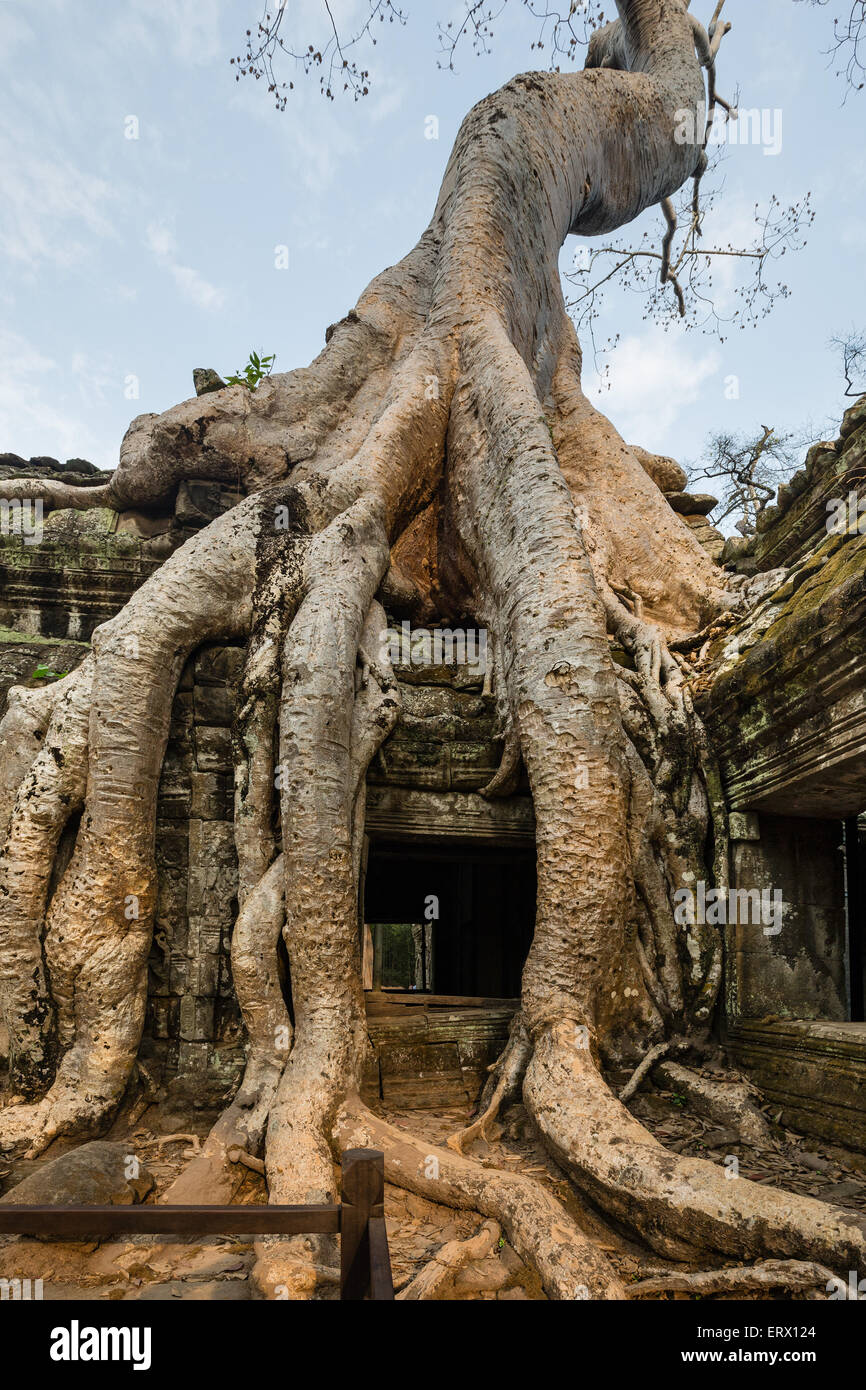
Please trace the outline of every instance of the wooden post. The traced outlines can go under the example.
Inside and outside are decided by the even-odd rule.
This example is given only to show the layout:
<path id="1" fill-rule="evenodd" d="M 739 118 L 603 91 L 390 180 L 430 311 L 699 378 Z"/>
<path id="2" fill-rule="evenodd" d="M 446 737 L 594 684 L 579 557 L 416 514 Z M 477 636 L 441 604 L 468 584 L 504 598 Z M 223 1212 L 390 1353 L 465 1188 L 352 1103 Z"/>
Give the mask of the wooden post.
<path id="1" fill-rule="evenodd" d="M 866 980 L 866 903 L 866 886 L 862 872 L 858 817 L 845 819 L 844 830 L 846 880 L 846 911 L 847 919 L 850 984 L 850 1017 L 852 1021 L 861 1022 L 866 1020 L 866 1010 L 864 1006 L 864 984 Z"/>
<path id="2" fill-rule="evenodd" d="M 369 859 L 370 837 L 364 834 L 359 876 L 358 915 L 362 969 L 362 986 L 365 991 L 373 989 L 373 942 L 371 929 L 366 922 L 366 878 Z"/>
<path id="3" fill-rule="evenodd" d="M 376 992 L 381 991 L 383 966 L 384 942 L 384 925 L 376 922 L 373 926 L 373 936 L 374 940 L 373 955 L 372 990 Z"/>
<path id="4" fill-rule="evenodd" d="M 341 1300 L 392 1301 L 394 1294 L 384 1215 L 384 1153 L 371 1149 L 351 1149 L 342 1155 L 342 1204 L 222 1206 L 32 1206 L 0 1204 L 0 1234 L 37 1234 L 75 1240 L 116 1237 L 122 1233 L 183 1235 L 204 1234 L 341 1234 Z"/>
<path id="5" fill-rule="evenodd" d="M 384 1155 L 381 1151 L 366 1149 L 350 1149 L 343 1152 L 340 1231 L 341 1253 L 341 1299 L 359 1301 L 371 1294 L 371 1264 L 370 1219 L 384 1217 Z"/>

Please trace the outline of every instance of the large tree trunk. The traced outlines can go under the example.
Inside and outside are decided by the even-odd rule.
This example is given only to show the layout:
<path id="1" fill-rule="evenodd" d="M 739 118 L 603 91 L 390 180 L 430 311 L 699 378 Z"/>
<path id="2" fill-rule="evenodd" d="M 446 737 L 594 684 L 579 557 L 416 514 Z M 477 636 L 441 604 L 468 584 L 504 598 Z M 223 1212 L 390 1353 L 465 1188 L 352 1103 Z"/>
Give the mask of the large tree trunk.
<path id="1" fill-rule="evenodd" d="M 718 571 L 670 509 L 638 457 L 581 393 L 579 346 L 563 305 L 556 260 L 565 235 L 611 232 L 700 172 L 703 150 L 674 139 L 679 112 L 698 112 L 705 95 L 695 25 L 683 0 L 619 0 L 620 21 L 595 36 L 583 74 L 525 74 L 477 105 L 460 128 L 431 224 L 410 256 L 373 282 L 310 368 L 264 382 L 254 394 L 236 386 L 132 422 L 113 481 L 91 503 L 130 506 L 165 498 L 182 477 L 244 478 L 250 497 L 175 555 L 95 637 L 92 668 L 53 709 L 49 740 L 67 729 L 77 751 L 69 804 L 84 796 L 84 815 L 72 861 L 46 912 L 45 866 L 65 822 L 57 776 L 38 754 L 16 797 L 1 872 L 25 905 L 14 929 L 0 912 L 0 971 L 15 1082 L 26 1101 L 0 1111 L 0 1141 L 37 1150 L 57 1134 L 97 1129 L 122 1094 L 142 1029 L 146 958 L 153 916 L 155 796 L 175 687 L 185 657 L 204 638 L 250 634 L 238 729 L 237 839 L 242 889 L 237 983 L 252 1042 L 245 1086 L 207 1145 L 202 1171 L 209 1191 L 231 1143 L 258 1144 L 269 1114 L 265 1162 L 272 1201 L 319 1201 L 334 1194 L 334 1145 L 363 1133 L 387 1148 L 389 1178 L 458 1206 L 473 1205 L 502 1224 L 556 1297 L 619 1295 L 602 1258 L 578 1259 L 586 1238 L 530 1179 L 513 1182 L 442 1150 L 432 1188 L 423 1165 L 430 1145 L 416 1145 L 361 1108 L 356 1095 L 367 1042 L 358 952 L 357 884 L 366 766 L 400 714 L 395 684 L 379 649 L 386 620 L 377 600 L 406 612 L 472 615 L 491 630 L 507 754 L 488 795 L 506 790 L 519 755 L 528 770 L 537 823 L 538 898 L 535 936 L 524 973 L 521 1017 L 491 1085 L 489 1112 L 518 1086 L 553 1155 L 589 1197 L 660 1249 L 808 1255 L 847 1270 L 866 1250 L 864 1224 L 819 1204 L 724 1180 L 713 1166 L 665 1153 L 608 1092 L 603 1065 L 634 1063 L 665 1036 L 706 1030 L 720 980 L 721 946 L 712 928 L 675 925 L 670 889 L 700 877 L 726 881 L 726 834 L 716 772 L 669 639 L 696 630 L 728 603 Z M 259 1286 L 308 1294 L 330 1249 L 305 1241 L 261 1249 Z M 281 924 L 291 970 L 294 1041 L 286 1061 L 267 1036 L 281 1016 L 274 951 Z M 0 732 L 25 746 L 48 711 L 13 706 Z M 281 859 L 269 833 L 274 759 L 281 765 Z M 22 961 L 33 967 L 35 1011 L 19 980 Z M 57 485 L 54 505 L 84 505 L 83 495 Z M 633 670 L 613 664 L 611 638 L 631 653 Z M 46 992 L 41 949 L 50 962 L 51 996 Z"/>

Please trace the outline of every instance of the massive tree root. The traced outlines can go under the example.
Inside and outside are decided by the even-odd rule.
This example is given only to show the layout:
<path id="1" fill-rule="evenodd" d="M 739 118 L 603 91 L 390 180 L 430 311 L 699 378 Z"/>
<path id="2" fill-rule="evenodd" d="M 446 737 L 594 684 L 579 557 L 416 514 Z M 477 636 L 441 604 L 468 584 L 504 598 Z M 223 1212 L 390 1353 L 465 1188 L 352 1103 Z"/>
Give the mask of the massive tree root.
<path id="1" fill-rule="evenodd" d="M 634 1069 L 654 1046 L 707 1033 L 721 976 L 721 944 L 712 928 L 674 922 L 672 892 L 703 878 L 725 886 L 728 843 L 719 777 L 672 645 L 732 603 L 714 566 L 666 503 L 641 452 L 630 449 L 581 392 L 579 346 L 562 300 L 556 260 L 565 235 L 607 233 L 668 196 L 703 168 L 703 150 L 674 139 L 680 113 L 700 110 L 719 38 L 696 27 L 683 0 L 619 0 L 620 21 L 596 35 L 584 74 L 526 74 L 478 105 L 460 128 L 431 225 L 409 257 L 374 281 L 310 367 L 263 383 L 254 394 L 235 386 L 132 423 L 107 489 L 51 492 L 53 506 L 156 505 L 185 477 L 241 480 L 248 498 L 177 552 L 95 636 L 91 661 L 52 692 L 13 702 L 0 733 L 15 755 L 0 807 L 10 826 L 0 870 L 0 979 L 10 1043 L 10 1101 L 0 1112 L 0 1145 L 39 1151 L 56 1135 L 98 1132 L 122 1096 L 140 1041 L 155 897 L 155 801 L 175 689 L 184 661 L 201 641 L 246 636 L 249 650 L 235 732 L 240 910 L 232 952 L 250 1044 L 243 1086 L 171 1199 L 232 1195 L 232 1154 L 264 1145 L 272 1201 L 320 1201 L 335 1194 L 334 1152 L 347 1141 L 384 1147 L 389 1181 L 496 1220 L 554 1297 L 621 1297 L 622 1289 L 601 1256 L 543 1187 L 395 1131 L 356 1099 L 368 1044 L 359 958 L 358 882 L 366 768 L 399 717 L 398 692 L 382 652 L 385 612 L 467 618 L 489 629 L 506 755 L 486 794 L 505 793 L 523 757 L 537 821 L 538 921 L 524 973 L 521 1015 L 483 1102 L 482 1121 L 517 1089 L 555 1158 L 588 1198 L 664 1254 L 789 1255 L 840 1269 L 863 1267 L 866 1229 L 852 1214 L 722 1175 L 713 1165 L 666 1153 L 607 1089 L 604 1068 Z M 305 1297 L 334 1257 L 326 1242 L 263 1245 L 257 1280 L 264 1294 Z M 282 1001 L 276 955 L 280 930 L 290 960 L 291 1020 Z M 75 847 L 56 884 L 47 872 L 65 830 Z M 280 846 L 273 839 L 273 787 L 279 785 Z"/>
<path id="2" fill-rule="evenodd" d="M 459 1209 L 475 1210 L 500 1224 L 518 1255 L 537 1270 L 548 1297 L 559 1300 L 625 1297 L 624 1290 L 606 1257 L 582 1231 L 551 1192 L 533 1179 L 516 1173 L 498 1171 L 418 1139 L 387 1123 L 354 1099 L 337 1117 L 335 1136 L 339 1147 L 362 1146 L 384 1150 L 386 1179 L 429 1200 Z"/>
<path id="3" fill-rule="evenodd" d="M 60 839 L 69 818 L 82 808 L 86 789 L 89 717 L 94 660 L 89 656 L 76 672 L 55 689 L 55 704 L 39 741 L 40 749 L 20 786 L 12 811 L 0 865 L 0 936 L 4 942 L 1 961 L 5 1023 L 10 1040 L 11 1083 L 14 1090 L 27 1094 L 51 1080 L 50 1044 L 54 1021 L 54 1006 L 47 986 L 42 932 Z M 13 707 L 14 723 L 21 712 L 21 703 Z"/>
<path id="4" fill-rule="evenodd" d="M 39 881 L 33 854 L 44 851 L 75 804 L 76 785 L 84 781 L 80 761 L 87 742 L 86 799 L 72 857 L 54 892 L 44 918 L 44 957 L 50 975 L 53 1010 L 50 1033 L 15 1009 L 4 989 L 4 1011 L 9 1032 L 13 1080 L 20 1073 L 20 1093 L 27 1096 L 46 1061 L 37 1044 L 57 1060 L 53 1082 L 43 1099 L 0 1111 L 0 1136 L 5 1143 L 44 1148 L 57 1134 L 87 1132 L 110 1116 L 124 1090 L 140 1043 L 146 1000 L 146 964 L 151 942 L 155 899 L 154 829 L 157 792 L 175 691 L 185 659 L 204 639 L 247 631 L 255 573 L 254 520 L 259 504 L 250 498 L 171 558 L 116 618 L 96 631 L 87 668 L 68 677 L 69 696 L 61 695 L 53 717 L 63 725 L 34 764 L 30 777 L 40 779 L 40 763 L 57 764 L 60 791 L 54 804 L 40 811 L 37 840 L 29 827 L 33 791 L 25 780 L 17 799 L 3 855 L 4 889 Z M 15 937 L 27 927 L 32 951 L 38 948 L 32 912 L 45 893 L 31 891 L 33 908 L 0 938 L 0 960 L 4 974 L 16 972 Z M 78 706 L 88 696 L 85 737 Z M 30 853 L 30 862 L 20 863 L 19 843 Z"/>

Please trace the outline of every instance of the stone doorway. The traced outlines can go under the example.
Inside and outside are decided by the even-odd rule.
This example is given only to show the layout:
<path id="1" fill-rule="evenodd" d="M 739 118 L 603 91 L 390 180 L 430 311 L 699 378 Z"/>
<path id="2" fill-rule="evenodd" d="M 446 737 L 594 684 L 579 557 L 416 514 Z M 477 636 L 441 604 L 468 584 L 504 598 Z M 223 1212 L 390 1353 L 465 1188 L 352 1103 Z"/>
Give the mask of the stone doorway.
<path id="1" fill-rule="evenodd" d="M 396 989 L 457 997 L 517 998 L 520 990 L 522 968 L 533 934 L 536 888 L 534 852 L 524 848 L 451 843 L 441 847 L 376 840 L 370 845 L 364 885 L 365 986 L 380 989 Z"/>
<path id="2" fill-rule="evenodd" d="M 794 788 L 787 791 L 786 816 L 775 809 L 732 814 L 732 886 L 741 893 L 779 893 L 781 911 L 772 924 L 735 916 L 728 926 L 726 1033 L 735 1055 L 789 1128 L 858 1150 L 866 1149 L 866 1027 L 863 1009 L 863 945 L 866 932 L 866 846 L 857 816 L 837 817 L 804 814 L 809 807 Z"/>

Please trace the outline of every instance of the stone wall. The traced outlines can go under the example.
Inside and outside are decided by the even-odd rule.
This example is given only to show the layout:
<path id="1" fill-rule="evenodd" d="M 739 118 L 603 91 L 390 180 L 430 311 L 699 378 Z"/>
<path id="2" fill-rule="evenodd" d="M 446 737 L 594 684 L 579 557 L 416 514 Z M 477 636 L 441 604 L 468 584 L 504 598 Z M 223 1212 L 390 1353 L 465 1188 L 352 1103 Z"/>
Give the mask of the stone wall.
<path id="1" fill-rule="evenodd" d="M 407 668 L 395 667 L 400 682 L 403 714 L 380 757 L 373 762 L 368 779 L 371 785 L 387 785 L 445 791 L 473 792 L 490 781 L 498 766 L 498 751 L 495 742 L 495 699 L 483 693 L 483 673 L 474 677 L 459 669 L 449 672 L 447 668 Z"/>
<path id="2" fill-rule="evenodd" d="M 866 805 L 866 535 L 827 536 L 827 498 L 843 494 L 866 477 L 866 400 L 848 414 L 838 441 L 817 448 L 756 537 L 728 544 L 725 559 L 748 574 L 788 565 L 788 577 L 748 620 L 718 636 L 698 700 L 719 757 L 730 803 L 740 816 L 732 847 L 733 886 L 781 889 L 784 903 L 781 933 L 770 937 L 755 923 L 728 929 L 728 985 L 730 1036 L 747 1055 L 778 1090 L 785 1057 L 797 1051 L 791 1039 L 754 1033 L 780 1019 L 845 1028 L 844 901 L 839 822 Z M 230 935 L 237 907 L 231 719 L 244 652 L 236 646 L 209 646 L 196 653 L 184 670 L 176 698 L 158 802 L 156 845 L 159 891 L 142 1062 L 181 1100 L 207 1106 L 219 1103 L 232 1089 L 243 1063 L 243 1032 L 230 976 Z M 47 518 L 41 544 L 29 546 L 17 535 L 0 536 L 0 710 L 12 682 L 38 683 L 78 664 L 95 627 L 115 613 L 178 545 L 235 501 L 238 495 L 213 483 L 186 483 L 163 515 L 63 512 Z M 526 778 L 513 797 L 490 803 L 477 794 L 498 766 L 501 750 L 494 699 L 485 687 L 483 669 L 398 666 L 405 717 L 369 770 L 368 833 L 392 840 L 484 840 L 530 847 L 535 836 Z M 800 1036 L 797 1115 L 822 1048 Z M 687 525 L 703 525 L 707 502 L 666 490 Z M 861 1083 L 847 1043 L 834 1039 L 836 1048 L 852 1097 Z M 52 476 L 51 461 L 30 461 L 32 476 Z"/>
<path id="3" fill-rule="evenodd" d="M 723 563 L 733 563 L 742 573 L 756 573 L 792 565 L 810 553 L 826 534 L 828 502 L 846 494 L 850 488 L 861 489 L 866 475 L 866 399 L 864 395 L 846 412 L 837 438 L 815 444 L 808 452 L 803 466 L 788 482 L 779 488 L 775 504 L 767 507 L 758 520 L 757 534 L 746 539 L 735 537 L 729 539 L 722 553 Z"/>
<path id="4" fill-rule="evenodd" d="M 844 1020 L 848 1017 L 845 970 L 846 925 L 841 822 L 762 815 L 749 817 L 749 839 L 733 839 L 731 856 L 732 884 L 736 889 L 778 891 L 782 897 L 779 921 L 743 921 L 731 926 L 728 968 L 728 1020 L 773 1018 Z"/>
<path id="5" fill-rule="evenodd" d="M 233 698 L 242 667 L 243 651 L 240 647 L 209 646 L 203 648 L 186 664 L 175 701 L 168 745 L 158 796 L 156 846 L 159 892 L 149 976 L 149 998 L 142 1057 L 155 1063 L 170 1091 L 201 1104 L 213 1104 L 231 1091 L 243 1065 L 242 1025 L 231 982 L 230 936 L 237 909 L 237 863 L 234 844 L 231 733 Z"/>
<path id="6" fill-rule="evenodd" d="M 98 508 L 85 512 L 62 511 L 45 514 L 38 544 L 23 537 L 10 521 L 0 527 L 0 626 L 29 635 L 88 641 L 96 627 L 120 610 L 139 586 L 185 541 L 239 499 L 239 492 L 216 483 L 191 481 L 183 484 L 161 512 L 147 514 Z M 46 478 L 85 486 L 106 483 L 112 474 L 75 475 L 47 467 L 36 468 L 32 462 L 13 468 L 0 466 L 0 501 L 5 477 Z"/>
<path id="7" fill-rule="evenodd" d="M 231 729 L 236 689 L 242 671 L 243 649 L 232 646 L 203 647 L 185 667 L 176 698 L 158 800 L 157 826 L 158 902 L 142 1058 L 168 1085 L 169 1095 L 210 1106 L 232 1089 L 242 1065 L 242 1026 L 231 983 L 230 935 L 237 908 L 237 867 L 233 834 L 233 776 Z M 371 831 L 385 835 L 405 835 L 436 840 L 449 824 L 460 839 L 504 838 L 532 844 L 533 824 L 525 795 L 500 803 L 487 803 L 473 790 L 487 782 L 498 764 L 493 697 L 483 694 L 484 672 L 470 673 L 460 667 L 406 668 L 396 666 L 406 717 L 370 770 Z M 424 800 L 419 824 L 412 825 L 413 798 Z"/>
<path id="8" fill-rule="evenodd" d="M 159 893 L 149 972 L 148 1004 L 141 1058 L 151 1075 L 167 1087 L 169 1101 L 210 1107 L 221 1102 L 233 1089 L 243 1065 L 243 1029 L 231 982 L 230 936 L 237 909 L 237 868 L 233 831 L 233 772 L 231 731 L 236 689 L 243 663 L 242 647 L 213 645 L 201 648 L 185 666 L 176 696 L 158 798 L 156 844 Z M 370 770 L 370 832 L 392 838 L 493 840 L 532 845 L 534 832 L 530 798 L 525 794 L 491 804 L 476 794 L 497 768 L 502 743 L 496 738 L 495 699 L 484 691 L 484 671 L 453 664 L 425 667 L 396 665 L 406 717 Z M 14 557 L 0 583 L 7 614 L 21 627 L 31 622 L 40 633 L 0 629 L 0 714 L 11 684 L 39 685 L 75 667 L 89 650 L 88 642 L 67 640 L 69 631 L 90 634 L 99 621 L 112 616 L 161 561 L 140 536 L 106 531 L 103 512 L 74 516 L 62 546 L 56 537 L 27 549 L 18 537 L 7 537 L 1 554 Z M 7 581 L 12 566 L 19 577 L 17 584 Z M 61 636 L 39 635 L 48 628 Z"/>
<path id="9" fill-rule="evenodd" d="M 860 497 L 866 505 L 866 400 L 847 411 L 838 439 L 814 446 L 801 469 L 761 519 L 757 536 L 728 541 L 722 559 L 745 575 L 766 576 L 767 595 L 741 620 L 720 624 L 698 685 L 698 703 L 719 759 L 731 815 L 733 887 L 782 890 L 782 930 L 771 935 L 754 923 L 729 926 L 726 968 L 727 1028 L 734 1054 L 781 1113 L 785 1123 L 824 1138 L 866 1148 L 866 1025 L 850 1019 L 842 820 L 866 810 L 866 520 L 859 520 Z M 853 525 L 828 526 L 853 496 Z"/>
<path id="10" fill-rule="evenodd" d="M 149 1002 L 141 1059 L 186 1099 L 205 1106 L 219 1102 L 231 1090 L 243 1064 L 242 1028 L 230 978 L 229 940 L 236 910 L 237 872 L 233 838 L 233 780 L 231 746 L 232 691 L 243 657 L 241 648 L 204 648 L 186 665 L 177 694 L 158 801 L 156 847 L 159 899 L 149 974 Z M 162 515 L 118 514 L 107 509 L 47 514 L 42 535 L 34 545 L 10 528 L 0 535 L 0 714 L 12 684 L 39 686 L 74 668 L 84 658 L 94 629 L 119 611 L 137 589 L 181 543 L 236 501 L 238 494 L 214 483 L 186 483 Z M 4 477 L 25 477 L 72 480 L 84 486 L 106 482 L 111 475 L 60 467 L 55 460 L 17 460 L 0 455 L 0 497 Z"/>
<path id="11" fill-rule="evenodd" d="M 866 1024 L 771 1020 L 758 1022 L 742 1022 L 731 1029 L 729 1039 L 735 1056 L 773 1105 L 778 1106 L 782 1125 L 866 1152 Z"/>
<path id="12" fill-rule="evenodd" d="M 862 491 L 866 504 L 866 397 L 846 417 L 838 440 L 811 451 L 807 486 L 778 509 L 758 537 L 749 539 L 749 564 L 759 568 L 786 567 L 768 598 L 744 621 L 718 638 L 711 654 L 715 662 L 698 700 L 720 762 L 731 808 L 842 819 L 866 808 L 866 531 L 827 533 L 828 501 Z"/>
<path id="13" fill-rule="evenodd" d="M 4 628 L 0 628 L 0 718 L 5 710 L 8 691 L 13 685 L 37 688 L 74 669 L 89 651 L 89 644 L 49 638 L 32 637 Z"/>
<path id="14" fill-rule="evenodd" d="M 0 535 L 0 626 L 27 634 L 88 642 L 95 628 L 119 611 L 135 591 L 162 562 L 162 557 L 151 555 L 140 539 L 128 533 L 113 534 L 99 527 L 115 514 L 98 511 L 86 514 L 89 524 L 68 536 L 62 527 L 46 525 L 46 535 L 39 545 L 26 545 L 18 535 Z"/>

